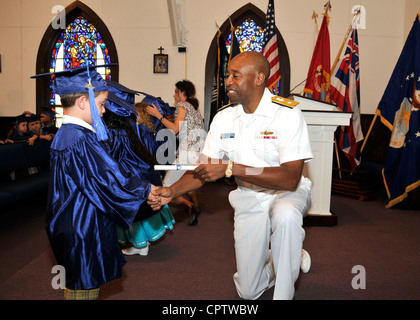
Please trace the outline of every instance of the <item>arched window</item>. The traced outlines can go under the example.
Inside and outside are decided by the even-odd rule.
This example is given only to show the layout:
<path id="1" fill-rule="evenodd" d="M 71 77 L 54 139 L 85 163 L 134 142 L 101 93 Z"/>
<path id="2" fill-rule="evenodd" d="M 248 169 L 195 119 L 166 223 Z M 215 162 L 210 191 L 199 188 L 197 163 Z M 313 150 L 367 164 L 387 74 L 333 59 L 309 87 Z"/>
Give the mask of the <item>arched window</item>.
<path id="1" fill-rule="evenodd" d="M 238 25 L 235 30 L 235 35 L 238 40 L 241 53 L 242 52 L 252 50 L 250 51 L 255 51 L 262 52 L 262 45 L 264 38 L 264 26 L 261 26 L 255 21 L 250 17 L 242 22 L 242 24 Z M 232 34 L 229 34 L 226 42 L 226 46 L 229 53 L 230 53 L 230 47 L 232 39 L 231 38 Z"/>
<path id="2" fill-rule="evenodd" d="M 46 32 L 42 41 L 38 52 L 37 67 L 37 73 L 62 71 L 77 67 L 96 64 L 97 65 L 118 62 L 118 60 L 114 43 L 106 27 L 98 16 L 89 8 L 79 1 L 77 1 L 65 8 L 66 16 L 66 27 L 63 29 L 55 29 L 50 25 Z M 60 97 L 54 93 L 52 86 L 52 76 L 50 79 L 44 78 L 37 79 L 37 113 L 39 113 L 40 109 L 47 106 L 54 109 L 58 113 L 57 118 L 58 125 L 60 125 L 62 115 L 62 111 Z M 118 81 L 118 69 L 112 70 L 109 68 L 98 68 L 97 70 L 105 79 Z"/>
<path id="3" fill-rule="evenodd" d="M 242 51 L 252 50 L 261 52 L 263 39 L 263 31 L 265 24 L 266 14 L 254 5 L 250 3 L 235 11 L 223 24 L 219 29 L 222 33 L 224 39 L 226 39 L 226 44 L 228 51 L 230 50 L 231 36 L 230 28 L 232 24 L 235 28 L 235 32 Z M 205 93 L 205 108 L 204 112 L 205 116 L 205 126 L 207 130 L 214 116 L 217 112 L 217 107 L 211 104 L 212 98 L 212 92 L 214 88 L 214 77 L 217 64 L 218 55 L 217 38 L 217 32 L 209 48 L 206 64 Z M 290 88 L 290 63 L 287 48 L 279 31 L 276 30 L 277 34 L 281 76 L 278 87 L 279 94 L 284 96 L 288 95 Z"/>

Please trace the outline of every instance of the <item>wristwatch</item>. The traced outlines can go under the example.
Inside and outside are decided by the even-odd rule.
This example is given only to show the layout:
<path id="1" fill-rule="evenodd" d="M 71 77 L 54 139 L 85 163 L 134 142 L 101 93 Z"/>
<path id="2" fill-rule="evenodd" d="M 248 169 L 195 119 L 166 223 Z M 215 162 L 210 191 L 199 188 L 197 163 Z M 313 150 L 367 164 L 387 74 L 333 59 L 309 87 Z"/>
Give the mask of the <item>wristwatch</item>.
<path id="1" fill-rule="evenodd" d="M 225 177 L 229 178 L 230 177 L 232 176 L 232 170 L 233 162 L 230 160 L 228 164 L 228 166 L 225 172 Z"/>

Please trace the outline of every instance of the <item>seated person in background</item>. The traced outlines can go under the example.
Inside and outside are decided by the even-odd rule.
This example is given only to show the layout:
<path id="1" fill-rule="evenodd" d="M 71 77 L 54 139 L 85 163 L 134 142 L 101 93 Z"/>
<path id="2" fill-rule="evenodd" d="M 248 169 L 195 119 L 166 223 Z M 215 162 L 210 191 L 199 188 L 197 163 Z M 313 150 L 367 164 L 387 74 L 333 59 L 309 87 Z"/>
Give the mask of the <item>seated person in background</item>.
<path id="1" fill-rule="evenodd" d="M 56 112 L 53 110 L 49 108 L 42 108 L 42 110 L 40 114 L 40 119 L 41 123 L 42 131 L 44 135 L 51 134 L 54 136 L 58 130 L 56 126 L 55 119 Z"/>
<path id="2" fill-rule="evenodd" d="M 29 138 L 31 138 L 33 134 L 28 132 L 28 128 L 27 126 L 28 120 L 30 116 L 29 114 L 24 113 L 16 117 L 16 120 L 12 129 L 9 133 L 7 139 L 12 141 L 13 142 L 27 142 Z"/>
<path id="3" fill-rule="evenodd" d="M 36 140 L 39 139 L 50 141 L 54 138 L 54 134 L 43 134 L 41 127 L 41 124 L 40 117 L 34 114 L 32 114 L 28 119 L 28 133 L 33 133 L 32 137 L 28 140 L 29 145 L 33 145 Z"/>

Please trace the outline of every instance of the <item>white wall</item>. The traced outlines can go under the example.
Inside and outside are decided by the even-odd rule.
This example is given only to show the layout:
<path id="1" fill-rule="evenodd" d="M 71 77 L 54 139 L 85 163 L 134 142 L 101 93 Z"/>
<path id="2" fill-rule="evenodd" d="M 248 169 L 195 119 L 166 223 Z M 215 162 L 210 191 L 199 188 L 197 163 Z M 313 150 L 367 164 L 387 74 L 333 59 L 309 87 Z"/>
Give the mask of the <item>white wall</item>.
<path id="1" fill-rule="evenodd" d="M 187 32 L 187 54 L 178 52 L 178 48 L 172 45 L 169 16 L 166 0 L 86 0 L 82 2 L 95 11 L 108 27 L 117 47 L 120 66 L 120 82 L 128 87 L 158 96 L 171 103 L 175 82 L 186 77 L 195 83 L 199 100 L 204 101 L 205 62 L 210 44 L 216 32 L 216 23 L 221 26 L 226 19 L 249 0 L 176 0 L 182 7 L 183 22 Z M 2 71 L 0 75 L 0 116 L 14 116 L 25 110 L 35 111 L 35 81 L 28 77 L 35 74 L 36 58 L 40 41 L 54 15 L 51 11 L 55 4 L 66 6 L 73 1 L 41 0 L 0 0 L 0 50 Z M 364 0 L 363 4 L 367 12 L 367 30 L 359 30 L 361 89 L 361 113 L 373 114 L 386 86 L 416 14 L 420 9 L 419 0 Z M 276 24 L 286 43 L 291 61 L 291 88 L 306 78 L 312 53 L 313 37 L 313 22 L 311 18 L 314 9 L 319 15 L 319 26 L 325 0 L 275 0 Z M 351 8 L 361 2 L 350 0 L 332 1 L 331 21 L 329 26 L 332 64 L 351 20 Z M 165 48 L 164 53 L 169 54 L 169 74 L 152 74 L 153 55 L 161 46 Z M 253 4 L 266 13 L 268 0 L 254 0 Z"/>

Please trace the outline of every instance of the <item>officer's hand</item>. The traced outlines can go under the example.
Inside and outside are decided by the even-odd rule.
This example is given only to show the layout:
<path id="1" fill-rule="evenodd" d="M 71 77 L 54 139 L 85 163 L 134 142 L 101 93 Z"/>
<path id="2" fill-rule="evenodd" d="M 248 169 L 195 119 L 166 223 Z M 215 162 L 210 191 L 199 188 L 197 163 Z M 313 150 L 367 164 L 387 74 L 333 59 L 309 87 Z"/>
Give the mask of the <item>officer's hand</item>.
<path id="1" fill-rule="evenodd" d="M 223 177 L 224 177 L 226 169 L 227 169 L 227 164 L 201 164 L 194 170 L 194 174 L 199 177 L 202 181 L 207 182 L 213 182 Z"/>
<path id="2" fill-rule="evenodd" d="M 169 187 L 156 187 L 156 189 L 152 190 L 151 193 L 152 197 L 149 197 L 148 202 L 148 203 L 151 207 L 154 210 L 158 210 L 163 206 L 167 204 L 172 200 L 174 193 L 174 191 Z"/>

